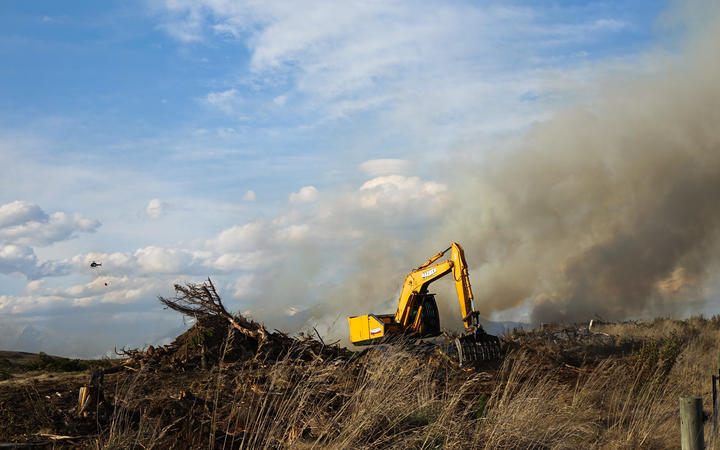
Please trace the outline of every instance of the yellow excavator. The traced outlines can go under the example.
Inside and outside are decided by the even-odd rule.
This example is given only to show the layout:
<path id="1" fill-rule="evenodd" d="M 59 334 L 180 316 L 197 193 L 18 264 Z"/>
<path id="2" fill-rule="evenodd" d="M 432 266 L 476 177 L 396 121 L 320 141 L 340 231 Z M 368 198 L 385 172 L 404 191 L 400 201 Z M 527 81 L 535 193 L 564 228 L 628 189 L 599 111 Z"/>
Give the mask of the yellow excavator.
<path id="1" fill-rule="evenodd" d="M 466 261 L 462 247 L 454 241 L 450 247 L 440 252 L 409 273 L 405 279 L 395 314 L 370 314 L 348 317 L 351 342 L 356 345 L 368 345 L 384 343 L 400 336 L 412 338 L 427 338 L 441 335 L 438 310 L 434 295 L 428 292 L 429 285 L 436 280 L 448 274 L 452 273 L 459 301 L 461 313 L 465 329 L 463 334 L 454 341 L 461 367 L 484 361 L 502 358 L 502 349 L 498 337 L 486 333 L 479 321 L 479 312 L 474 309 L 473 298 Z M 434 263 L 450 250 L 450 259 L 438 263 Z"/>

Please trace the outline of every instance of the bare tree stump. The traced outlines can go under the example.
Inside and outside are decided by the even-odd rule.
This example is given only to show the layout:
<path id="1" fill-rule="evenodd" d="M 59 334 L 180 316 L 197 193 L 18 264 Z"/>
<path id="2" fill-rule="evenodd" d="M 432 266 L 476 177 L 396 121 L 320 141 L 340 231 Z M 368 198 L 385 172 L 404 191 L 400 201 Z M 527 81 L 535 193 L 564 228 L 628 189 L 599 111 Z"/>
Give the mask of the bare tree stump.
<path id="1" fill-rule="evenodd" d="M 77 410 L 77 414 L 82 417 L 87 417 L 89 413 L 97 411 L 98 406 L 105 402 L 103 391 L 104 371 L 101 369 L 95 368 L 91 370 L 89 385 L 81 387 L 79 391 Z"/>

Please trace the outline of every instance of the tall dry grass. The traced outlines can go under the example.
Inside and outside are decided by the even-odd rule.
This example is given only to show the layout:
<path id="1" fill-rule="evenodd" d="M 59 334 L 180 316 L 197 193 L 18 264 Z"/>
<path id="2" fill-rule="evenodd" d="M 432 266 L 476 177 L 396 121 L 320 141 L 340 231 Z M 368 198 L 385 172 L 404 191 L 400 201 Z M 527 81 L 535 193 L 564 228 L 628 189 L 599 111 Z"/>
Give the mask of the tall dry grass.
<path id="1" fill-rule="evenodd" d="M 710 375 L 717 371 L 720 321 L 694 318 L 682 323 L 663 319 L 648 326 L 636 324 L 607 325 L 604 331 L 617 335 L 619 339 L 644 339 L 645 345 L 633 354 L 612 356 L 599 363 L 577 369 L 542 365 L 536 352 L 520 350 L 509 355 L 500 369 L 490 372 L 462 372 L 436 357 L 419 358 L 407 347 L 384 348 L 367 353 L 358 361 L 325 361 L 318 359 L 300 364 L 290 353 L 282 361 L 220 364 L 206 385 L 204 410 L 209 424 L 191 445 L 212 448 L 417 448 L 556 449 L 677 448 L 679 444 L 678 398 L 682 395 L 701 395 L 707 411 L 711 404 Z M 156 444 L 159 427 L 144 437 L 137 432 L 131 444 L 146 447 Z M 201 423 L 202 412 L 194 411 L 194 423 Z"/>

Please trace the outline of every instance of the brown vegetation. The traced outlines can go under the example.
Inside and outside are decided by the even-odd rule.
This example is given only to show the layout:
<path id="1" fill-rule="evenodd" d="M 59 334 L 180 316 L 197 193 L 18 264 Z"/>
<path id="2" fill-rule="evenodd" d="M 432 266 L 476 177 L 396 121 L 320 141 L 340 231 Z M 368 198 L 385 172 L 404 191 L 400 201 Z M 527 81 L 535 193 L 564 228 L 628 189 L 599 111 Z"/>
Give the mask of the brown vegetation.
<path id="1" fill-rule="evenodd" d="M 594 325 L 591 332 L 584 326 L 517 332 L 504 337 L 509 353 L 502 364 L 463 371 L 442 353 L 409 343 L 354 353 L 305 336 L 291 338 L 276 332 L 263 346 L 260 338 L 239 332 L 220 317 L 211 314 L 204 317 L 169 346 L 129 352 L 119 371 L 107 374 L 104 381 L 105 400 L 85 417 L 76 413 L 77 391 L 84 379 L 48 379 L 22 384 L 12 379 L 0 382 L 0 442 L 42 442 L 55 435 L 55 445 L 89 445 L 96 448 L 349 448 L 611 448 L 677 448 L 679 441 L 678 396 L 702 395 L 707 410 L 710 404 L 710 375 L 717 369 L 720 322 L 717 317 Z"/>

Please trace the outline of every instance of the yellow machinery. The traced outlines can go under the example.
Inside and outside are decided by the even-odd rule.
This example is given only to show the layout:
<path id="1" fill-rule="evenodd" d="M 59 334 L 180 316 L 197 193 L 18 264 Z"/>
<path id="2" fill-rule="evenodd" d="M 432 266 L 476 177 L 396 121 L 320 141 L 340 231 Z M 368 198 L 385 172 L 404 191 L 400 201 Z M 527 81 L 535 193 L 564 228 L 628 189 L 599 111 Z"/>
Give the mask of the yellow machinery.
<path id="1" fill-rule="evenodd" d="M 466 261 L 462 247 L 454 241 L 449 248 L 437 254 L 408 274 L 404 282 L 396 314 L 371 314 L 348 317 L 351 341 L 356 345 L 368 345 L 382 343 L 400 335 L 415 338 L 435 337 L 441 334 L 437 305 L 433 294 L 427 292 L 429 285 L 436 280 L 452 272 L 458 297 L 465 330 L 462 336 L 454 340 L 461 366 L 480 361 L 501 358 L 501 346 L 498 338 L 485 332 L 479 321 L 479 312 L 474 309 L 473 298 Z M 448 251 L 451 251 L 449 260 L 434 264 L 439 259 Z"/>

